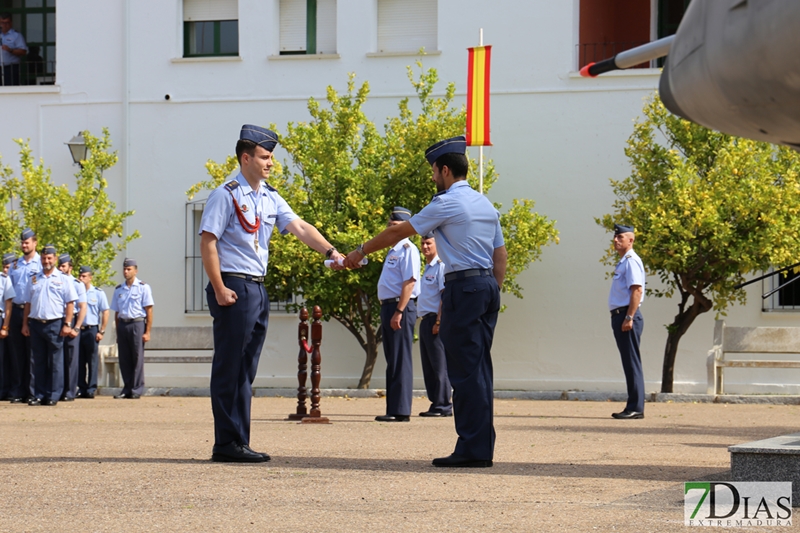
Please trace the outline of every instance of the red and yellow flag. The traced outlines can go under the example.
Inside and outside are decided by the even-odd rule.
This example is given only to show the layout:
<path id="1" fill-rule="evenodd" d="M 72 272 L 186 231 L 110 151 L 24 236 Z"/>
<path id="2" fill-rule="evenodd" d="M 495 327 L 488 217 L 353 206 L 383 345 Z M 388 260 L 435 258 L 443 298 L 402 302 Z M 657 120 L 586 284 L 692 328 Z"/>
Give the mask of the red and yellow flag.
<path id="1" fill-rule="evenodd" d="M 490 135 L 490 73 L 491 45 L 468 48 L 469 55 L 468 78 L 466 123 L 466 140 L 468 146 L 491 146 Z"/>

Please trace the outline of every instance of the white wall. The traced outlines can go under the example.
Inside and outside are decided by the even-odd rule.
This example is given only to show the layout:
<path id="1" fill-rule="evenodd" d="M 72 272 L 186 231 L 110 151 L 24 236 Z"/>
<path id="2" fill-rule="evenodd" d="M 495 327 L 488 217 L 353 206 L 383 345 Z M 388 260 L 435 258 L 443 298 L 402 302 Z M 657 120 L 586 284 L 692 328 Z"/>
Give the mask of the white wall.
<path id="1" fill-rule="evenodd" d="M 378 124 L 394 113 L 399 98 L 414 96 L 404 68 L 414 62 L 415 56 L 369 56 L 376 48 L 376 0 L 338 0 L 338 58 L 275 58 L 278 52 L 278 0 L 239 0 L 240 58 L 219 60 L 183 58 L 181 0 L 86 0 L 79 5 L 60 1 L 57 14 L 58 50 L 57 87 L 0 89 L 4 119 L 0 125 L 0 154 L 13 166 L 17 151 L 12 137 L 30 138 L 36 156 L 43 156 L 57 182 L 67 182 L 74 171 L 64 142 L 83 128 L 98 134 L 103 126 L 109 127 L 121 160 L 108 174 L 111 194 L 121 209 L 135 209 L 127 229 L 138 229 L 143 237 L 130 245 L 127 255 L 138 258 L 141 278 L 154 287 L 156 326 L 210 325 L 210 317 L 184 314 L 185 190 L 206 176 L 204 164 L 209 159 L 220 161 L 233 152 L 240 125 L 247 122 L 268 125 L 307 120 L 306 98 L 324 99 L 327 84 L 344 91 L 349 71 L 370 82 L 372 96 L 365 109 Z M 536 200 L 536 210 L 556 220 L 562 244 L 545 249 L 541 259 L 521 276 L 525 299 L 505 298 L 508 309 L 498 323 L 494 353 L 497 389 L 551 389 L 624 390 L 624 381 L 606 310 L 608 268 L 598 262 L 611 239 L 593 220 L 610 211 L 613 198 L 608 179 L 626 177 L 629 167 L 622 149 L 646 97 L 657 88 L 658 72 L 649 70 L 618 73 L 591 80 L 576 76 L 574 62 L 577 39 L 577 2 L 511 1 L 439 0 L 439 47 L 423 64 L 438 69 L 442 88 L 448 80 L 457 83 L 457 104 L 464 104 L 468 46 L 476 46 L 480 27 L 486 44 L 492 44 L 492 138 L 495 145 L 484 152 L 495 160 L 500 176 L 489 197 L 506 205 L 519 196 Z M 256 385 L 294 387 L 296 370 L 296 318 L 273 314 Z M 323 348 L 323 386 L 354 387 L 362 370 L 363 353 L 347 331 L 334 322 L 325 325 Z M 702 316 L 682 341 L 675 370 L 676 391 L 705 392 L 705 355 L 711 344 L 713 315 Z M 648 298 L 645 303 L 644 368 L 648 391 L 659 390 L 665 329 L 676 311 L 676 302 Z M 728 391 L 798 392 L 800 386 L 784 384 L 789 375 L 778 371 L 726 372 Z M 797 325 L 798 314 L 761 314 L 758 285 L 749 290 L 750 304 L 730 311 L 730 325 Z M 147 369 L 155 385 L 181 381 L 173 369 Z M 203 384 L 205 368 L 186 368 L 183 384 Z M 383 365 L 381 356 L 372 385 L 383 386 Z M 423 387 L 417 355 L 416 387 Z"/>

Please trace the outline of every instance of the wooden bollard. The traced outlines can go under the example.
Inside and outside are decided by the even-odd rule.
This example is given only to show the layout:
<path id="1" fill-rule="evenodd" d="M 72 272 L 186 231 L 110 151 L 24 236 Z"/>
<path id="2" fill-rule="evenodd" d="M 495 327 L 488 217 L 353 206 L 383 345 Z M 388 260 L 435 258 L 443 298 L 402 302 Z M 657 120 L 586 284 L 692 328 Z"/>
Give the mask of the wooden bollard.
<path id="1" fill-rule="evenodd" d="M 329 418 L 321 416 L 320 401 L 321 359 L 320 347 L 322 338 L 322 325 L 320 320 L 322 316 L 322 312 L 320 306 L 314 306 L 313 311 L 313 321 L 311 327 L 312 348 L 311 353 L 311 407 L 309 415 L 301 419 L 301 423 L 330 423 Z"/>
<path id="2" fill-rule="evenodd" d="M 298 327 L 298 341 L 299 345 L 298 364 L 298 381 L 299 383 L 297 397 L 298 401 L 296 413 L 289 414 L 287 420 L 301 420 L 309 415 L 306 407 L 307 391 L 306 389 L 308 352 L 311 351 L 307 343 L 308 335 L 308 312 L 306 308 L 302 308 L 299 314 L 300 323 Z"/>

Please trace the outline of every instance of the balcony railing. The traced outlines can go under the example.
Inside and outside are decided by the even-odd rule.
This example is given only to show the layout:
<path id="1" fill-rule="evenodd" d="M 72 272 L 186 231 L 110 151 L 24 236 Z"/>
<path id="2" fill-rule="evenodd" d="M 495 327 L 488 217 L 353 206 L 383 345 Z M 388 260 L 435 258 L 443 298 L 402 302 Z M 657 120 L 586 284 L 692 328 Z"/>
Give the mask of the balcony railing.
<path id="1" fill-rule="evenodd" d="M 578 44 L 578 67 L 579 69 L 588 64 L 594 62 L 598 62 L 612 57 L 619 53 L 636 47 L 645 44 L 650 41 L 636 41 L 632 42 L 612 42 L 584 43 Z M 651 68 L 650 61 L 634 66 L 633 68 Z"/>
<path id="2" fill-rule="evenodd" d="M 54 85 L 56 68 L 55 61 L 33 61 L 25 59 L 19 65 L 18 69 L 12 73 L 10 68 L 6 70 L 7 75 L 0 77 L 0 85 Z M 8 75 L 18 77 L 16 80 L 12 79 L 5 79 Z"/>

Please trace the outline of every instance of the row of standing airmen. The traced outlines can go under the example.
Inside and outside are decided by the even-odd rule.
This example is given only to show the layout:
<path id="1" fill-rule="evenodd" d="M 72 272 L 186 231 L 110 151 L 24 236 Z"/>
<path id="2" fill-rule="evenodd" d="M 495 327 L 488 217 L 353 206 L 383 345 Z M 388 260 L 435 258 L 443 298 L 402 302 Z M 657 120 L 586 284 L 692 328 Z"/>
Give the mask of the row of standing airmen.
<path id="1" fill-rule="evenodd" d="M 0 298 L 2 313 L 2 328 L 0 332 L 0 398 L 15 404 L 54 406 L 60 401 L 72 401 L 78 398 L 94 399 L 98 384 L 98 345 L 106 334 L 110 310 L 115 311 L 119 363 L 124 386 L 117 398 L 138 398 L 144 390 L 143 349 L 152 325 L 152 294 L 149 286 L 136 278 L 138 269 L 135 259 L 124 259 L 123 268 L 126 282 L 116 286 L 110 306 L 104 291 L 93 285 L 93 269 L 89 266 L 80 266 L 78 279 L 73 276 L 73 261 L 69 254 L 59 254 L 53 245 L 46 245 L 37 253 L 37 235 L 30 229 L 25 229 L 20 236 L 21 257 L 9 252 L 3 256 L 3 272 L 0 276 Z"/>

